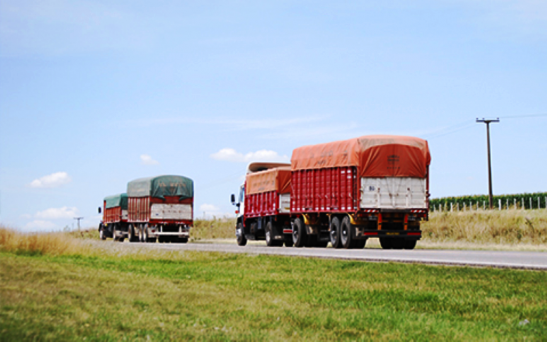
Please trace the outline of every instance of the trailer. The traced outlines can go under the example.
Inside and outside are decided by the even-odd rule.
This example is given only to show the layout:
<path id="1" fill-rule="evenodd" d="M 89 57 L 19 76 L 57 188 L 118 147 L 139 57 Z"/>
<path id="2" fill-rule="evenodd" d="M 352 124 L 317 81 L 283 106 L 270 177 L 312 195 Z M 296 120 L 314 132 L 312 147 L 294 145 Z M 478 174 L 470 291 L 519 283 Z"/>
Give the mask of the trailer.
<path id="1" fill-rule="evenodd" d="M 428 219 L 429 207 L 429 167 L 431 159 L 427 141 L 418 138 L 402 136 L 374 135 L 328 143 L 301 147 L 294 150 L 291 159 L 292 180 L 291 205 L 291 217 L 293 242 L 296 247 L 326 245 L 329 241 L 334 248 L 363 248 L 368 238 L 379 238 L 383 249 L 413 249 L 421 237 L 420 222 Z"/>
<path id="2" fill-rule="evenodd" d="M 127 231 L 128 210 L 128 198 L 126 193 L 123 193 L 105 197 L 103 203 L 103 207 L 98 207 L 98 212 L 103 214 L 103 218 L 99 226 L 100 240 L 106 240 L 106 238 L 113 238 L 115 241 L 119 240 L 123 241 L 124 236 L 123 232 Z"/>
<path id="3" fill-rule="evenodd" d="M 130 242 L 156 242 L 174 242 L 187 243 L 189 236 L 189 232 L 193 224 L 193 180 L 182 176 L 165 175 L 138 179 L 129 182 L 127 186 L 128 206 L 128 224 L 125 234 Z"/>
<path id="4" fill-rule="evenodd" d="M 249 164 L 244 184 L 240 188 L 238 200 L 232 193 L 231 198 L 232 204 L 237 206 L 236 238 L 238 245 L 245 246 L 248 240 L 265 240 L 268 246 L 292 246 L 292 239 L 290 227 L 290 184 L 291 176 L 290 163 L 262 163 L 258 162 Z"/>

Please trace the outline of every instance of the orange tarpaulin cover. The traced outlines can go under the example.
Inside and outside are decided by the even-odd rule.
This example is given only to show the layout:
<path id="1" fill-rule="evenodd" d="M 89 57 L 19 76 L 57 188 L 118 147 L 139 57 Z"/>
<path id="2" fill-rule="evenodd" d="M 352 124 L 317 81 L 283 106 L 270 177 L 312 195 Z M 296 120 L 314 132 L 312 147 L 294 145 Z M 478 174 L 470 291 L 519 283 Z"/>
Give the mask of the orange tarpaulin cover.
<path id="1" fill-rule="evenodd" d="M 280 193 L 290 193 L 291 169 L 288 167 L 280 167 L 254 173 L 247 174 L 246 179 L 246 194 L 250 195 L 251 194 L 261 193 L 271 191 L 277 191 Z"/>
<path id="2" fill-rule="evenodd" d="M 356 166 L 359 177 L 417 177 L 422 178 L 426 177 L 427 167 L 430 163 L 431 159 L 427 141 L 419 138 L 403 136 L 377 135 L 372 135 L 341 141 L 300 147 L 293 150 L 291 161 L 291 169 L 296 170 Z"/>

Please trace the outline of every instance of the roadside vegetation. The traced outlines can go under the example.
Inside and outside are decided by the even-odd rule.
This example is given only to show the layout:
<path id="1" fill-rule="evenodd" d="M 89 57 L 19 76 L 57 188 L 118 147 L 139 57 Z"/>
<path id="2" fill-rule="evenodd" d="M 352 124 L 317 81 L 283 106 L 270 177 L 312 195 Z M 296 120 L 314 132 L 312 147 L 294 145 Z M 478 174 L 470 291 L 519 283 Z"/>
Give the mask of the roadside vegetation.
<path id="1" fill-rule="evenodd" d="M 75 237 L 65 233 L 28 235 L 0 227 L 0 340 L 153 340 L 418 340 L 547 340 L 547 285 L 547 272 L 362 262 L 196 252 L 154 251 Z"/>
<path id="2" fill-rule="evenodd" d="M 456 212 L 435 212 L 430 214 L 430 221 L 422 223 L 423 237 L 421 242 L 430 243 L 445 243 L 449 244 L 458 243 L 462 246 L 466 244 L 478 246 L 482 245 L 487 246 L 526 246 L 547 249 L 547 209 L 539 210 L 504 210 Z"/>

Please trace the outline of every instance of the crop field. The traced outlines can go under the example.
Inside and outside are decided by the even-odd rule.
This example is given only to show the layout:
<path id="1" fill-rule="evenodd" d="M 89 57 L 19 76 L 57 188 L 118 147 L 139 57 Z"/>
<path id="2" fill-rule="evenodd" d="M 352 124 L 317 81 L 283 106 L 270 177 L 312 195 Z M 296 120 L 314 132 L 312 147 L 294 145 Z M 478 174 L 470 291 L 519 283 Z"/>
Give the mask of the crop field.
<path id="1" fill-rule="evenodd" d="M 31 340 L 95 340 L 110 341 L 127 340 L 146 341 L 194 339 L 199 340 L 477 340 L 547 340 L 547 272 L 394 264 L 195 252 L 173 252 L 118 248 L 119 244 L 98 241 L 76 234 L 59 233 L 27 235 L 0 227 L 0 339 L 8 341 Z"/>

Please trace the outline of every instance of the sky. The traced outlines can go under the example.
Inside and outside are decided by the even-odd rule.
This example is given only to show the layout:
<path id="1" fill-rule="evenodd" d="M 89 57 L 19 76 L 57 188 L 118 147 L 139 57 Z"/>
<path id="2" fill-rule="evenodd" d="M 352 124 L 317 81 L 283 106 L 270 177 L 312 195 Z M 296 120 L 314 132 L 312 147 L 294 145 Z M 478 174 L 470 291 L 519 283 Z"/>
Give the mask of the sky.
<path id="1" fill-rule="evenodd" d="M 82 228 L 96 227 L 101 219 L 97 211 L 104 197 L 126 191 L 127 182 L 137 178 L 168 174 L 182 175 L 195 180 L 195 218 L 235 216 L 229 195 L 237 192 L 249 161 L 289 161 L 293 148 L 372 134 L 409 135 L 427 139 L 432 153 L 430 191 L 433 198 L 488 193 L 485 124 L 475 122 L 476 118 L 500 118 L 500 122 L 491 124 L 492 165 L 494 195 L 547 191 L 547 2 L 542 0 L 288 1 L 137 1 L 1 0 L 0 5 L 0 224 L 23 231 L 51 231 L 77 227 L 77 216 Z"/>

